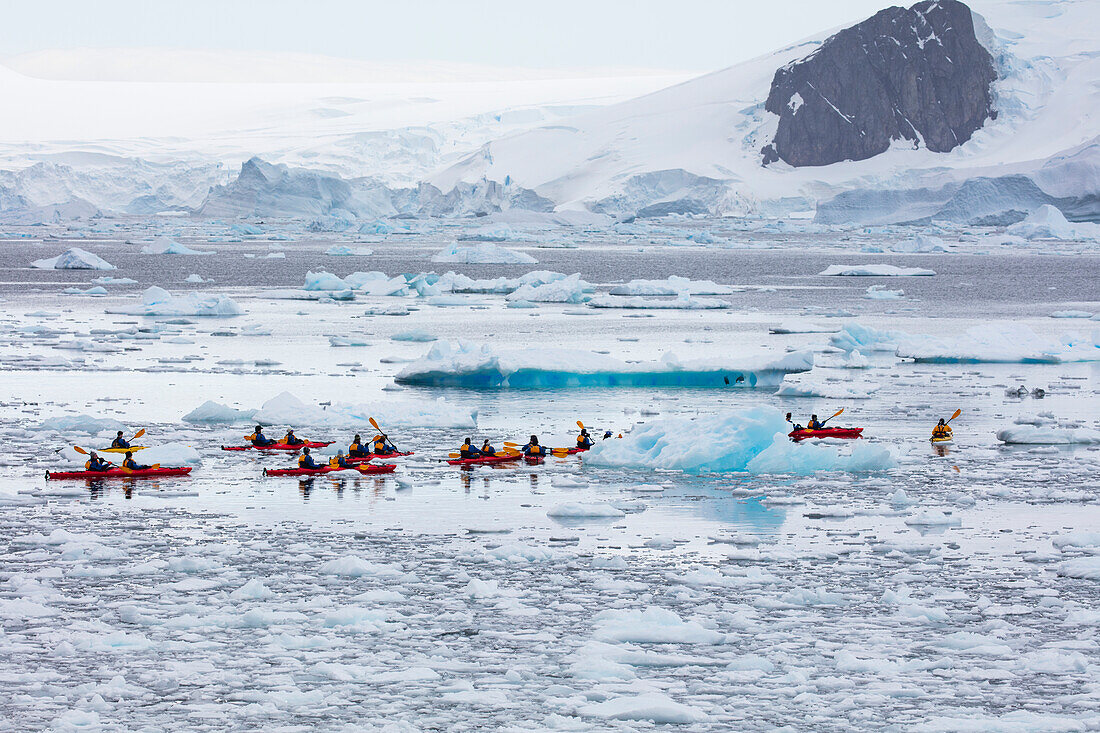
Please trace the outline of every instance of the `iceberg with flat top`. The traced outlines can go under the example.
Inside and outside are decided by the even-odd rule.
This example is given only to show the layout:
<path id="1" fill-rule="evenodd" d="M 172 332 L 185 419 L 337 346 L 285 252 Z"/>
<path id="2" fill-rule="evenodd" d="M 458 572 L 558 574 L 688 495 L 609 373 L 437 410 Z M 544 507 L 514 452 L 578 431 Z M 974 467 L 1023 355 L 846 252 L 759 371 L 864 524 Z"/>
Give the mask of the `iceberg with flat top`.
<path id="1" fill-rule="evenodd" d="M 1040 445 L 1089 445 L 1100 444 L 1100 430 L 1084 427 L 1064 427 L 1021 425 L 1015 425 L 998 431 L 996 436 L 998 440 L 1007 444 Z"/>
<path id="2" fill-rule="evenodd" d="M 932 276 L 936 274 L 932 269 L 901 267 L 885 264 L 868 264 L 866 265 L 831 265 L 817 275 L 822 276 L 844 276 L 891 277 Z"/>
<path id="3" fill-rule="evenodd" d="M 78 248 L 72 248 L 53 258 L 40 259 L 32 262 L 31 267 L 37 269 L 52 269 L 113 270 L 118 268 L 91 252 Z"/>
<path id="4" fill-rule="evenodd" d="M 999 325 L 989 324 L 970 329 L 964 334 L 940 337 L 921 335 L 904 336 L 899 342 L 896 352 L 898 357 L 926 363 L 1046 363 L 1051 364 L 1100 361 L 1100 332 L 1091 335 L 1068 333 L 1057 336 L 1039 335 L 1024 325 Z"/>
<path id="5" fill-rule="evenodd" d="M 225 295 L 191 292 L 176 296 L 157 286 L 152 286 L 143 292 L 141 305 L 109 309 L 105 312 L 112 314 L 147 316 L 169 316 L 173 317 L 190 316 L 213 317 L 230 317 L 240 315 L 244 313 L 237 303 Z"/>
<path id="6" fill-rule="evenodd" d="M 434 344 L 425 356 L 407 365 L 396 377 L 397 383 L 417 385 L 482 389 L 550 389 L 588 387 L 658 387 L 777 388 L 786 374 L 807 371 L 813 367 L 813 353 L 809 351 L 792 352 L 778 358 L 764 356 L 744 358 L 723 357 L 685 361 L 670 353 L 655 361 L 627 363 L 611 357 L 582 350 L 551 348 L 498 351 L 489 345 L 460 341 L 456 344 L 444 341 Z"/>
<path id="7" fill-rule="evenodd" d="M 685 291 L 674 298 L 667 299 L 610 295 L 594 297 L 588 301 L 587 305 L 592 308 L 615 309 L 652 309 L 681 310 L 701 310 L 726 309 L 731 307 L 731 303 L 717 298 L 700 298 L 692 297 Z"/>
<path id="8" fill-rule="evenodd" d="M 1006 230 L 1006 234 L 1027 239 L 1078 240 L 1100 240 L 1100 224 L 1089 222 L 1071 224 L 1057 207 L 1049 204 L 1044 204 L 1031 213 L 1023 220 L 1009 226 Z"/>
<path id="9" fill-rule="evenodd" d="M 688 472 L 721 472 L 744 471 L 756 474 L 770 473 L 809 474 L 819 471 L 837 471 L 858 472 L 887 470 L 896 464 L 890 449 L 861 442 L 854 442 L 849 451 L 828 445 L 815 445 L 793 442 L 787 437 L 788 425 L 778 410 L 765 406 L 693 418 L 675 417 L 640 425 L 620 439 L 610 439 L 599 442 L 584 455 L 584 462 L 595 466 L 673 470 Z"/>

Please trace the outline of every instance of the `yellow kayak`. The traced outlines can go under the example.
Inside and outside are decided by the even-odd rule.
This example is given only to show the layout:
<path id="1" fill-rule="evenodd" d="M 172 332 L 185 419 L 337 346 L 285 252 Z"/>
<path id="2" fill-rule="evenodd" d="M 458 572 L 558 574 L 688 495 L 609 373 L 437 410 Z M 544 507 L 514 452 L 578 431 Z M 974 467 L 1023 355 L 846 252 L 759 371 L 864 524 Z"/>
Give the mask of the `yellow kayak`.
<path id="1" fill-rule="evenodd" d="M 930 440 L 931 443 L 949 443 L 953 441 L 953 436 L 947 436 L 945 437 L 932 437 Z"/>
<path id="2" fill-rule="evenodd" d="M 143 450 L 147 447 L 143 446 L 132 446 L 129 448 L 109 448 L 101 449 L 97 452 L 110 453 L 114 453 L 123 454 L 128 451 L 134 451 L 134 452 Z"/>

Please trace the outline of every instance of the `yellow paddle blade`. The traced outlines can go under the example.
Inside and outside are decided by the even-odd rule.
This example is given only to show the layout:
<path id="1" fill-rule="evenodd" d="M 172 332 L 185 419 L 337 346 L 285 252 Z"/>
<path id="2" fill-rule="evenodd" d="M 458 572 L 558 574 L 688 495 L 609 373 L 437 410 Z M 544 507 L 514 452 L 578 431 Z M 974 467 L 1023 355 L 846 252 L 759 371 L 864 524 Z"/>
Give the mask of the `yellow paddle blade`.
<path id="1" fill-rule="evenodd" d="M 576 423 L 581 430 L 585 429 L 585 427 L 582 421 L 581 420 L 577 420 L 577 423 Z"/>
<path id="2" fill-rule="evenodd" d="M 844 412 L 845 408 L 841 408 L 841 409 L 828 418 L 829 419 L 835 418 Z"/>
<path id="3" fill-rule="evenodd" d="M 368 421 L 377 432 L 381 433 L 383 432 L 374 418 L 370 417 Z"/>
<path id="4" fill-rule="evenodd" d="M 88 451 L 78 446 L 73 445 L 73 448 L 76 452 L 84 455 L 88 455 Z"/>
<path id="5" fill-rule="evenodd" d="M 954 419 L 961 415 L 962 411 L 961 409 L 957 409 L 948 420 L 947 422 L 949 422 Z"/>
<path id="6" fill-rule="evenodd" d="M 134 440 L 141 438 L 144 434 L 145 436 L 146 430 L 144 429 L 139 429 L 135 434 L 132 439 L 133 440 Z"/>
<path id="7" fill-rule="evenodd" d="M 567 450 L 563 449 L 556 449 L 551 452 L 556 457 L 565 457 L 570 455 Z"/>
<path id="8" fill-rule="evenodd" d="M 506 441 L 501 444 L 507 447 L 513 447 L 511 448 L 519 447 L 522 445 L 520 444 Z"/>
<path id="9" fill-rule="evenodd" d="M 449 452 L 448 457 L 453 459 L 457 459 L 461 457 L 461 453 L 450 453 Z"/>
<path id="10" fill-rule="evenodd" d="M 516 456 L 521 455 L 521 452 L 517 450 L 506 449 L 502 452 L 509 456 Z"/>
<path id="11" fill-rule="evenodd" d="M 161 467 L 161 465 L 160 463 L 156 463 L 154 464 L 153 464 L 149 467 L 156 469 Z"/>
<path id="12" fill-rule="evenodd" d="M 129 468 L 124 466 L 120 466 L 119 469 L 126 473 L 132 473 L 132 470 Z"/>

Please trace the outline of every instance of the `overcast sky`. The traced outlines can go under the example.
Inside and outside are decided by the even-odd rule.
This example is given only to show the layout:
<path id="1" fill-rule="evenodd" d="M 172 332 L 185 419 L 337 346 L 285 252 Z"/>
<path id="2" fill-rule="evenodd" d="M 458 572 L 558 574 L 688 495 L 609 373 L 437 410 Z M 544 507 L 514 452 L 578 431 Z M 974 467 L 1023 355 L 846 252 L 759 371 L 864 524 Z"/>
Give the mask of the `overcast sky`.
<path id="1" fill-rule="evenodd" d="M 698 71 L 716 70 L 835 26 L 848 25 L 889 4 L 881 0 L 545 0 L 534 2 L 520 0 L 189 0 L 8 0 L 0 28 L 0 57 L 49 49 L 85 47 L 164 47 L 320 54 L 373 61 L 429 60 L 546 68 L 627 67 Z"/>

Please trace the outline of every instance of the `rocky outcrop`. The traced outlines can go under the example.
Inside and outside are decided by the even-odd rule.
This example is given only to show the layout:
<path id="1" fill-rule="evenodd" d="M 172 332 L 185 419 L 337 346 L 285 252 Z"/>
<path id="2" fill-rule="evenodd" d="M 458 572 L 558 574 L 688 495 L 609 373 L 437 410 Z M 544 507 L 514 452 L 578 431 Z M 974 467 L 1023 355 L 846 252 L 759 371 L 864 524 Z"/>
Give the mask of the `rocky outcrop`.
<path id="1" fill-rule="evenodd" d="M 762 150 L 764 165 L 781 160 L 793 166 L 821 166 L 845 160 L 862 160 L 885 152 L 894 141 L 907 140 L 936 152 L 947 152 L 967 141 L 987 120 L 994 117 L 990 87 L 996 76 L 991 55 L 976 39 L 971 9 L 956 0 L 926 0 L 907 9 L 891 6 L 858 24 L 833 35 L 811 54 L 776 71 L 765 108 L 780 118 L 773 140 Z"/>

